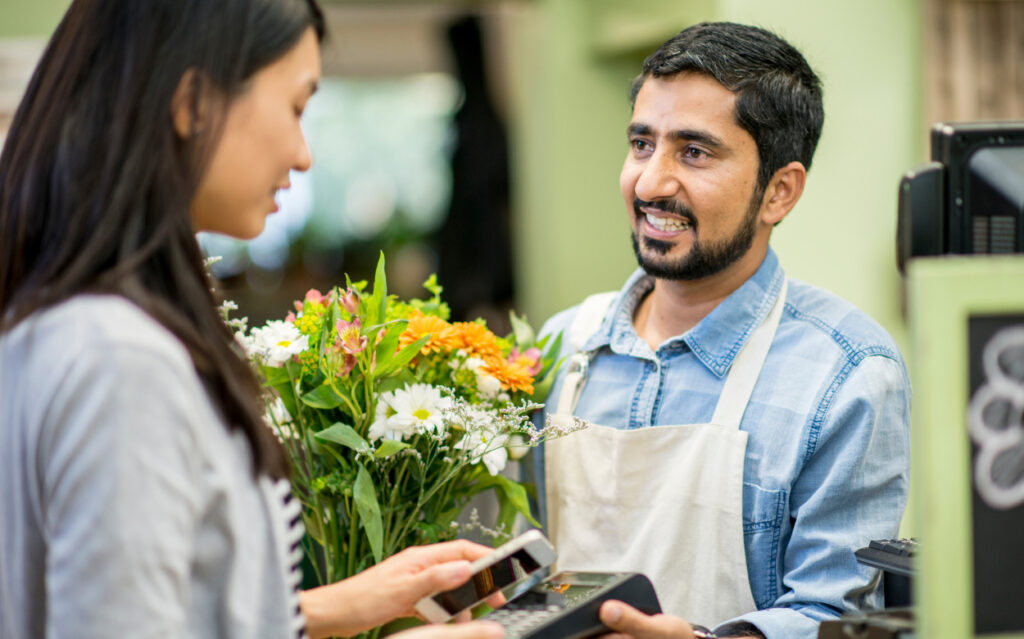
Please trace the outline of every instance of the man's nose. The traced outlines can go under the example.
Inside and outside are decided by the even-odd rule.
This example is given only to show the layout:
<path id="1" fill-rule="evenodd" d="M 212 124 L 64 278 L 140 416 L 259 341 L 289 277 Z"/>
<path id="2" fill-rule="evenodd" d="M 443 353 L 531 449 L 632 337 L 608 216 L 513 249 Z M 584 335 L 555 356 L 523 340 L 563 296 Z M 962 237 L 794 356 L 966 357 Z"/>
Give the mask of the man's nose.
<path id="1" fill-rule="evenodd" d="M 673 197 L 678 193 L 680 184 L 676 172 L 678 168 L 673 157 L 667 153 L 656 152 L 643 166 L 634 190 L 637 197 L 644 200 L 651 201 Z"/>

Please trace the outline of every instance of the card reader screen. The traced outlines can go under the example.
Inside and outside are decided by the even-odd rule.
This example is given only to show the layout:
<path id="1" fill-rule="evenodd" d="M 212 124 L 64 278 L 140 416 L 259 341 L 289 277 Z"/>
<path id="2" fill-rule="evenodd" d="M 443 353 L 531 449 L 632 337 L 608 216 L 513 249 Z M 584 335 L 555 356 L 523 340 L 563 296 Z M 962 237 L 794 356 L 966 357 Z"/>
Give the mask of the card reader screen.
<path id="1" fill-rule="evenodd" d="M 559 595 L 562 600 L 559 604 L 569 607 L 585 600 L 594 592 L 621 578 L 619 573 L 592 573 L 569 571 L 563 572 L 539 585 L 538 590 Z"/>
<path id="2" fill-rule="evenodd" d="M 458 588 L 438 594 L 432 598 L 450 614 L 455 614 L 500 591 L 535 572 L 541 567 L 525 550 L 519 550 L 506 558 L 502 559 L 477 573 L 467 582 Z"/>

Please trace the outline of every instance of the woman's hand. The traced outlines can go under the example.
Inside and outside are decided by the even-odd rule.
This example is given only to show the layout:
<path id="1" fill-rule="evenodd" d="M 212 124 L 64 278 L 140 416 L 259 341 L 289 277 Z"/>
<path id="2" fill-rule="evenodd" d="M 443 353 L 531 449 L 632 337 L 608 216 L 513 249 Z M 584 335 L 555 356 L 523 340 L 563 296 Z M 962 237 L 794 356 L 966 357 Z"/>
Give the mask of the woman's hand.
<path id="1" fill-rule="evenodd" d="M 470 562 L 488 554 L 495 549 L 465 540 L 458 540 L 439 544 L 409 548 L 354 576 L 334 584 L 305 591 L 299 596 L 311 637 L 348 636 L 373 628 L 396 618 L 415 615 L 414 605 L 419 599 L 436 591 L 446 590 L 459 586 L 470 578 Z M 439 632 L 451 632 L 455 629 L 450 626 L 437 626 Z M 484 624 L 489 628 L 497 624 Z M 472 630 L 458 632 L 478 632 Z"/>

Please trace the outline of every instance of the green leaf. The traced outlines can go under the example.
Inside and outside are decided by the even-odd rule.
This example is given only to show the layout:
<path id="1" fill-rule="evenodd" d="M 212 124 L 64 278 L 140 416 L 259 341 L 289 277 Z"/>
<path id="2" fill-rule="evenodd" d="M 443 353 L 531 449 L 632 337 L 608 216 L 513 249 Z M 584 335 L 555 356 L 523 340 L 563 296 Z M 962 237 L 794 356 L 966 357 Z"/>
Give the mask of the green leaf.
<path id="1" fill-rule="evenodd" d="M 425 335 L 415 342 L 405 347 L 395 355 L 387 365 L 379 367 L 375 372 L 376 377 L 380 378 L 390 375 L 399 370 L 404 369 L 416 355 L 429 338 L 429 335 Z"/>
<path id="2" fill-rule="evenodd" d="M 561 363 L 561 360 L 556 361 L 561 349 L 563 334 L 560 332 L 555 336 L 553 341 L 543 349 L 543 353 L 542 360 L 545 364 L 540 373 L 541 377 L 557 369 Z M 547 335 L 541 342 L 547 342 L 551 336 Z"/>
<path id="3" fill-rule="evenodd" d="M 495 523 L 495 529 L 499 529 L 511 534 L 514 528 L 516 515 L 518 511 L 509 499 L 507 499 L 501 491 L 497 491 L 499 510 L 498 516 Z M 500 545 L 502 540 L 497 538 L 493 541 L 495 545 Z"/>
<path id="4" fill-rule="evenodd" d="M 377 371 L 384 369 L 388 366 L 396 354 L 401 334 L 408 323 L 404 321 L 397 321 L 387 327 L 386 335 L 377 346 L 375 350 L 377 366 Z"/>
<path id="5" fill-rule="evenodd" d="M 529 397 L 530 400 L 537 403 L 544 403 L 552 388 L 555 377 L 554 372 L 550 372 L 546 375 L 534 382 L 534 391 Z"/>
<path id="6" fill-rule="evenodd" d="M 344 401 L 329 385 L 325 384 L 302 396 L 301 399 L 303 403 L 314 408 L 321 409 L 332 409 L 342 405 Z"/>
<path id="7" fill-rule="evenodd" d="M 323 430 L 316 433 L 315 438 L 320 441 L 333 443 L 348 447 L 356 451 L 365 451 L 370 449 L 368 442 L 364 439 L 350 426 L 346 424 L 338 422 Z"/>
<path id="8" fill-rule="evenodd" d="M 388 457 L 404 449 L 409 448 L 409 445 L 404 442 L 396 440 L 383 440 L 381 444 L 375 453 L 375 457 L 381 458 Z"/>
<path id="9" fill-rule="evenodd" d="M 375 561 L 379 563 L 382 559 L 383 539 L 383 524 L 378 500 L 374 485 L 369 472 L 360 464 L 354 487 L 354 496 L 362 525 L 367 535 Z"/>
<path id="10" fill-rule="evenodd" d="M 374 281 L 374 298 L 378 305 L 376 312 L 376 319 L 373 323 L 375 324 L 384 321 L 386 316 L 387 296 L 387 287 L 385 269 L 385 260 L 383 251 L 380 251 L 380 255 L 376 269 Z"/>
<path id="11" fill-rule="evenodd" d="M 374 281 L 374 288 L 373 292 L 366 301 L 365 310 L 365 319 L 364 324 L 368 326 L 376 325 L 382 323 L 386 317 L 385 313 L 387 304 L 387 289 L 385 273 L 385 263 L 383 251 L 381 251 L 376 270 Z"/>
<path id="12" fill-rule="evenodd" d="M 275 388 L 284 406 L 288 413 L 296 423 L 300 423 L 299 405 L 294 392 L 289 384 L 283 384 Z"/>
<path id="13" fill-rule="evenodd" d="M 510 311 L 510 320 L 514 335 L 516 347 L 521 351 L 525 350 L 534 345 L 535 337 L 535 332 L 524 317 L 517 316 L 514 311 Z"/>
<path id="14" fill-rule="evenodd" d="M 319 360 L 322 364 L 327 343 L 331 331 L 330 316 L 325 312 L 319 319 L 319 342 L 317 346 L 318 350 L 317 352 Z"/>
<path id="15" fill-rule="evenodd" d="M 443 287 L 438 283 L 436 274 L 431 274 L 423 284 L 423 288 L 432 294 L 431 302 L 437 303 L 441 303 L 441 295 L 443 291 Z"/>
<path id="16" fill-rule="evenodd" d="M 540 527 L 540 523 L 534 518 L 530 511 L 527 491 L 525 486 L 502 475 L 498 475 L 494 478 L 501 492 L 517 512 L 521 514 L 533 525 Z"/>
<path id="17" fill-rule="evenodd" d="M 283 367 L 276 367 L 261 365 L 260 371 L 267 385 L 275 387 L 281 384 L 288 384 L 290 381 L 289 371 Z"/>

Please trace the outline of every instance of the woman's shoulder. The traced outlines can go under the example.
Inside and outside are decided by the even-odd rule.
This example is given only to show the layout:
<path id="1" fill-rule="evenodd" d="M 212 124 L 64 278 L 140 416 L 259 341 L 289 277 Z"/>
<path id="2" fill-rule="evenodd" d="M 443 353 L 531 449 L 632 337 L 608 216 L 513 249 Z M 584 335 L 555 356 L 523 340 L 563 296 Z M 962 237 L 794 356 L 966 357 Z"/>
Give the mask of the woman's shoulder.
<path id="1" fill-rule="evenodd" d="M 170 364 L 191 367 L 187 351 L 178 339 L 165 327 L 128 299 L 117 295 L 83 294 L 71 298 L 26 318 L 6 336 L 7 340 L 27 349 L 26 356 L 62 360 L 73 360 L 89 354 L 112 358 L 139 355 L 158 358 Z"/>
<path id="2" fill-rule="evenodd" d="M 134 303 L 117 295 L 79 295 L 27 317 L 0 339 L 0 423 L 6 418 L 23 429 L 25 441 L 38 448 L 45 459 L 56 459 L 61 448 L 71 442 L 117 442 L 116 451 L 122 461 L 136 458 L 143 451 L 188 468 L 199 460 L 184 461 L 201 449 L 197 441 L 207 442 L 218 429 L 210 428 L 219 418 L 186 349 L 173 334 Z M 113 444 L 100 446 L 107 458 L 115 453 Z"/>
<path id="3" fill-rule="evenodd" d="M 203 391 L 190 356 L 185 347 L 170 331 L 135 304 L 122 296 L 82 294 L 28 316 L 0 338 L 0 379 L 4 387 L 0 392 L 4 395 L 28 394 L 42 401 L 59 405 L 68 394 L 107 397 L 107 401 L 143 401 L 156 395 L 189 403 Z"/>

